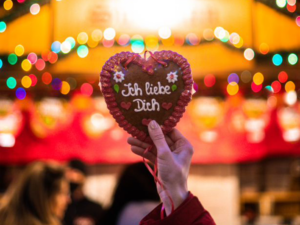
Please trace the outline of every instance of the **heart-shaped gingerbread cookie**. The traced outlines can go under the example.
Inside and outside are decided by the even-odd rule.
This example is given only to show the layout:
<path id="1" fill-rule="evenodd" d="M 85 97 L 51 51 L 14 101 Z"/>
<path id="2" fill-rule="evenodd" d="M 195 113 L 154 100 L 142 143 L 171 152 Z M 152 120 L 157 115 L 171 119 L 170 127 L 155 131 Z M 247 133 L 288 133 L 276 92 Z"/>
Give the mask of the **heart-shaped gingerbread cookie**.
<path id="1" fill-rule="evenodd" d="M 151 120 L 157 121 L 161 126 L 164 133 L 170 132 L 177 124 L 185 111 L 185 108 L 192 98 L 192 90 L 193 82 L 190 65 L 184 57 L 175 52 L 169 51 L 162 51 L 151 53 L 147 60 L 143 58 L 138 54 L 127 52 L 123 52 L 115 55 L 108 60 L 103 67 L 100 76 L 100 89 L 101 89 L 110 112 L 120 126 L 133 136 L 144 141 L 149 141 L 147 126 Z"/>

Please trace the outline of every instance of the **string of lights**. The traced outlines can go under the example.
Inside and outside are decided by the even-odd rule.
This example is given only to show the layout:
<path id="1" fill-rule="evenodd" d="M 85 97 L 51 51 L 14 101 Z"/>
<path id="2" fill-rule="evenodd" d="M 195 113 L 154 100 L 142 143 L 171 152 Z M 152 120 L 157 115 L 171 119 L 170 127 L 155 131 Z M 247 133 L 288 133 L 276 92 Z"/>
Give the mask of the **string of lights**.
<path id="1" fill-rule="evenodd" d="M 51 46 L 51 51 L 44 52 L 40 55 L 34 52 L 24 55 L 26 46 L 20 44 L 16 45 L 14 51 L 8 55 L 4 55 L 0 56 L 0 69 L 5 67 L 7 69 L 11 66 L 21 68 L 24 72 L 29 73 L 33 67 L 40 73 L 42 73 L 40 80 L 46 85 L 51 85 L 53 89 L 64 95 L 68 95 L 71 90 L 76 90 L 77 86 L 76 80 L 70 77 L 63 81 L 59 78 L 55 78 L 48 72 L 52 65 L 69 54 L 75 53 L 81 58 L 86 58 L 90 50 L 97 47 L 102 47 L 109 48 L 115 46 L 125 47 L 130 46 L 132 51 L 136 53 L 141 53 L 146 50 L 153 51 L 159 50 L 160 47 L 183 46 L 196 46 L 213 42 L 220 42 L 228 47 L 243 53 L 245 60 L 251 61 L 257 58 L 272 61 L 273 65 L 278 67 L 287 62 L 292 66 L 298 63 L 299 50 L 291 53 L 273 53 L 269 51 L 269 47 L 267 43 L 261 43 L 258 50 L 244 47 L 244 39 L 236 32 L 231 33 L 222 27 L 210 28 L 205 29 L 200 36 L 195 33 L 189 33 L 185 36 L 172 34 L 172 30 L 167 27 L 163 27 L 158 30 L 158 36 L 152 35 L 144 37 L 140 35 L 119 34 L 115 29 L 111 27 L 103 30 L 96 29 L 91 32 L 90 35 L 86 32 L 81 32 L 75 37 L 68 37 L 62 41 L 54 41 Z M 261 72 L 257 72 L 252 75 L 249 71 L 243 71 L 240 76 L 236 73 L 231 73 L 228 77 L 228 84 L 226 90 L 229 95 L 236 95 L 239 91 L 239 80 L 246 84 L 252 80 L 251 84 L 251 88 L 254 93 L 260 92 L 263 88 L 264 76 Z M 39 78 L 33 74 L 23 76 L 20 80 L 22 87 L 17 88 L 18 78 L 11 76 L 6 80 L 6 84 L 9 89 L 16 89 L 16 96 L 20 99 L 25 98 L 26 94 L 26 89 L 36 86 Z M 264 85 L 269 92 L 278 93 L 281 89 L 281 84 L 285 84 L 285 91 L 287 92 L 296 90 L 294 82 L 282 79 L 282 76 L 288 77 L 287 72 L 283 71 L 278 75 L 278 80 L 276 80 L 269 85 Z M 40 4 L 27 1 L 26 5 L 30 4 L 29 11 L 32 15 L 36 15 L 40 13 L 41 5 L 49 3 L 51 1 L 42 1 Z M 213 74 L 209 74 L 204 77 L 204 83 L 207 88 L 213 87 L 216 82 L 216 78 Z M 93 86 L 88 83 L 83 83 L 80 88 L 81 92 L 89 96 L 93 95 Z M 5 0 L 3 4 L 4 9 L 8 11 L 13 9 L 14 4 L 12 0 Z M 0 33 L 5 33 L 9 21 L 0 21 Z M 292 6 L 296 6 L 296 1 L 285 1 L 284 7 Z M 296 17 L 296 23 L 300 27 L 300 17 Z M 25 0 L 18 0 L 18 4 L 25 4 Z M 283 4 L 277 1 L 277 5 L 282 8 Z M 7 16 L 6 18 L 12 18 Z"/>

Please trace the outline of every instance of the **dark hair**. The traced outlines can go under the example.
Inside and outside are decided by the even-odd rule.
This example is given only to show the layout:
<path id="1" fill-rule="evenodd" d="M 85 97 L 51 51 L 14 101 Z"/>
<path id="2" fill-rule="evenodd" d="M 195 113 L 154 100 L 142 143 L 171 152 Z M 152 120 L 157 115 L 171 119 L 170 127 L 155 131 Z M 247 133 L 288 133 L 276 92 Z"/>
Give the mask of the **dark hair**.
<path id="1" fill-rule="evenodd" d="M 85 175 L 87 175 L 87 170 L 86 166 L 81 160 L 77 159 L 74 159 L 69 162 L 69 167 L 73 169 L 75 169 L 81 172 Z"/>
<path id="2" fill-rule="evenodd" d="M 50 225 L 48 224 L 55 225 L 61 224 L 51 211 L 51 207 L 53 207 L 55 194 L 59 193 L 64 176 L 65 173 L 63 168 L 57 165 L 49 164 L 39 162 L 28 166 L 15 183 L 12 184 L 9 191 L 5 196 L 0 208 L 0 217 L 1 225 Z"/>
<path id="3" fill-rule="evenodd" d="M 121 211 L 127 204 L 131 202 L 152 201 L 159 201 L 159 197 L 157 193 L 156 186 L 154 179 L 147 169 L 143 162 L 128 165 L 122 173 L 117 184 L 113 197 L 113 201 L 111 206 L 104 215 L 103 222 L 104 225 L 113 225 L 117 223 L 118 216 Z"/>

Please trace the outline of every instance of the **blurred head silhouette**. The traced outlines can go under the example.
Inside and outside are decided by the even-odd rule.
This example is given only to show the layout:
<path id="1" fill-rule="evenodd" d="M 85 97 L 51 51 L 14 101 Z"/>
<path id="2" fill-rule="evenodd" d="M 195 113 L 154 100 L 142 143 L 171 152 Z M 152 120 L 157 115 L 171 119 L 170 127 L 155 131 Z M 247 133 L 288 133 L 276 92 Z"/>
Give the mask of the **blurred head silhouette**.
<path id="1" fill-rule="evenodd" d="M 0 205 L 0 217 L 1 225 L 58 225 L 70 200 L 69 193 L 69 185 L 65 178 L 65 172 L 63 168 L 58 165 L 39 162 L 28 166 L 16 181 L 11 186 L 8 192 L 4 197 Z"/>
<path id="2" fill-rule="evenodd" d="M 143 162 L 131 164 L 126 167 L 122 173 L 116 186 L 115 192 L 114 193 L 112 205 L 105 215 L 103 224 L 107 224 L 112 225 L 116 224 L 119 215 L 122 210 L 128 203 L 133 202 L 155 201 L 159 201 L 159 197 L 157 193 L 156 186 L 154 180 L 152 176 L 147 169 Z"/>

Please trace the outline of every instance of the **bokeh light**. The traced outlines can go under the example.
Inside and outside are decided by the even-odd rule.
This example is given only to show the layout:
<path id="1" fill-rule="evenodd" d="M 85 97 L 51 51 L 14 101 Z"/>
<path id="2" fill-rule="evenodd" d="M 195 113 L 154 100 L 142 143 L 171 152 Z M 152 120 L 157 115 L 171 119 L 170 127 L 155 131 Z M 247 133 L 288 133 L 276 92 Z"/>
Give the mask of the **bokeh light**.
<path id="1" fill-rule="evenodd" d="M 175 36 L 174 40 L 175 38 L 175 42 L 174 45 L 178 46 L 182 46 L 184 44 L 185 40 L 185 38 L 181 36 Z"/>
<path id="2" fill-rule="evenodd" d="M 280 92 L 281 88 L 281 83 L 278 81 L 274 81 L 271 86 L 273 89 L 274 93 L 276 93 Z"/>
<path id="3" fill-rule="evenodd" d="M 25 76 L 21 79 L 21 83 L 24 88 L 28 88 L 32 85 L 32 81 L 30 77 L 29 76 Z"/>
<path id="4" fill-rule="evenodd" d="M 70 86 L 68 82 L 64 81 L 62 83 L 61 92 L 62 94 L 67 95 L 70 91 Z"/>
<path id="5" fill-rule="evenodd" d="M 292 5 L 288 4 L 287 6 L 287 10 L 291 13 L 294 13 L 295 12 L 297 8 L 296 5 Z"/>
<path id="6" fill-rule="evenodd" d="M 77 53 L 80 58 L 84 58 L 88 55 L 89 51 L 88 47 L 86 45 L 82 45 L 78 47 L 77 52 Z"/>
<path id="7" fill-rule="evenodd" d="M 26 1 L 24 0 L 17 0 L 18 3 L 24 3 Z"/>
<path id="8" fill-rule="evenodd" d="M 55 78 L 53 79 L 51 84 L 53 89 L 58 91 L 61 90 L 62 86 L 62 82 L 59 78 Z"/>
<path id="9" fill-rule="evenodd" d="M 57 54 L 53 52 L 49 52 L 48 55 L 48 61 L 52 64 L 54 64 L 58 59 L 58 55 Z"/>
<path id="10" fill-rule="evenodd" d="M 158 33 L 160 37 L 160 38 L 164 39 L 168 39 L 172 34 L 172 32 L 170 28 L 168 27 L 161 27 L 158 32 Z"/>
<path id="11" fill-rule="evenodd" d="M 28 71 L 32 68 L 32 64 L 31 63 L 28 59 L 24 59 L 21 64 L 21 66 L 24 71 Z"/>
<path id="12" fill-rule="evenodd" d="M 280 66 L 282 64 L 283 60 L 282 56 L 279 54 L 275 54 L 272 59 L 274 65 L 276 66 Z"/>
<path id="13" fill-rule="evenodd" d="M 237 83 L 233 82 L 232 82 L 228 84 L 227 87 L 227 93 L 230 95 L 234 95 L 238 93 L 239 89 L 239 85 Z"/>
<path id="14" fill-rule="evenodd" d="M 186 38 L 186 42 L 190 45 L 199 45 L 200 41 L 200 37 L 199 39 L 198 36 L 194 33 L 190 33 L 188 34 L 187 34 Z"/>
<path id="15" fill-rule="evenodd" d="M 113 28 L 109 28 L 105 29 L 105 30 L 103 35 L 106 40 L 111 40 L 115 38 L 116 32 Z"/>
<path id="16" fill-rule="evenodd" d="M 68 37 L 68 39 L 67 37 L 65 41 L 70 43 L 71 47 L 72 50 L 75 46 L 76 44 L 76 43 L 75 39 L 72 37 Z"/>
<path id="17" fill-rule="evenodd" d="M 242 82 L 247 83 L 249 83 L 252 79 L 252 75 L 250 71 L 246 70 L 241 73 L 241 78 Z"/>
<path id="18" fill-rule="evenodd" d="M 259 47 L 260 52 L 265 55 L 266 53 L 267 55 L 269 51 L 269 47 L 268 44 L 264 43 L 261 43 Z"/>
<path id="19" fill-rule="evenodd" d="M 272 93 L 274 93 L 274 91 L 272 87 L 272 86 L 269 85 L 264 88 Z M 272 103 L 272 99 L 271 99 L 269 97 L 268 102 L 269 100 L 270 99 Z M 272 105 L 272 104 L 271 103 L 271 105 Z"/>
<path id="20" fill-rule="evenodd" d="M 215 85 L 216 81 L 216 79 L 214 75 L 213 74 L 209 74 L 205 76 L 204 79 L 204 83 L 206 87 L 213 87 Z"/>
<path id="21" fill-rule="evenodd" d="M 49 72 L 45 72 L 44 74 L 43 72 L 42 78 L 42 82 L 47 85 L 51 83 L 52 81 L 52 76 Z"/>
<path id="22" fill-rule="evenodd" d="M 36 3 L 34 4 L 32 4 L 30 8 L 30 13 L 33 15 L 37 15 L 40 11 L 40 5 Z"/>
<path id="23" fill-rule="evenodd" d="M 10 77 L 8 78 L 6 83 L 8 88 L 13 89 L 16 87 L 17 83 L 16 79 L 14 77 Z"/>
<path id="24" fill-rule="evenodd" d="M 214 31 L 215 38 L 216 37 L 220 39 L 222 36 L 225 36 L 221 33 L 225 32 L 223 28 L 221 27 L 216 27 Z"/>
<path id="25" fill-rule="evenodd" d="M 13 53 L 8 56 L 8 60 L 9 64 L 14 65 L 17 63 L 18 59 L 17 55 Z"/>
<path id="26" fill-rule="evenodd" d="M 82 45 L 86 44 L 88 40 L 88 34 L 84 32 L 82 32 L 78 34 L 77 38 L 77 42 Z"/>
<path id="27" fill-rule="evenodd" d="M 297 27 L 298 25 L 300 28 L 300 16 L 297 16 L 295 20 L 296 20 Z M 0 33 L 1 31 L 1 23 L 0 25 Z"/>
<path id="28" fill-rule="evenodd" d="M 102 42 L 103 46 L 107 48 L 109 48 L 113 46 L 115 42 L 114 39 L 110 40 L 103 39 Z"/>
<path id="29" fill-rule="evenodd" d="M 264 79 L 264 77 L 262 73 L 258 72 L 259 73 L 254 74 L 253 79 L 253 83 L 255 83 L 257 85 L 261 85 L 263 83 Z"/>
<path id="30" fill-rule="evenodd" d="M 0 33 L 3 33 L 6 29 L 7 27 L 5 22 L 1 21 L 0 24 Z"/>
<path id="31" fill-rule="evenodd" d="M 46 62 L 49 61 L 48 56 L 50 53 L 49 51 L 43 51 L 41 57 L 42 55 L 42 59 Z"/>
<path id="32" fill-rule="evenodd" d="M 253 81 L 251 84 L 251 88 L 253 92 L 257 93 L 261 91 L 262 89 L 262 84 L 258 85 L 256 85 Z"/>
<path id="33" fill-rule="evenodd" d="M 243 46 L 244 42 L 242 38 L 240 36 L 240 40 L 238 44 L 234 44 L 235 47 L 237 48 L 241 48 Z"/>
<path id="34" fill-rule="evenodd" d="M 4 9 L 8 11 L 9 10 L 11 10 L 13 8 L 13 4 L 12 0 L 6 0 L 3 4 Z"/>
<path id="35" fill-rule="evenodd" d="M 1 69 L 3 65 L 3 62 L 0 58 L 0 69 Z"/>
<path id="36" fill-rule="evenodd" d="M 239 83 L 239 76 L 235 73 L 233 73 L 229 75 L 227 80 L 229 84 L 230 83 L 235 82 L 235 83 Z"/>
<path id="37" fill-rule="evenodd" d="M 295 91 L 291 91 L 287 93 L 285 93 L 284 98 L 285 102 L 289 105 L 291 106 L 295 104 L 297 101 L 297 95 Z"/>
<path id="38" fill-rule="evenodd" d="M 276 3 L 279 8 L 284 8 L 285 7 L 287 2 L 285 1 L 287 0 L 276 0 Z"/>
<path id="39" fill-rule="evenodd" d="M 203 33 L 203 38 L 207 41 L 212 41 L 214 38 L 214 31 L 211 29 L 208 28 L 204 30 Z"/>
<path id="40" fill-rule="evenodd" d="M 152 51 L 153 51 L 157 50 L 159 46 L 158 39 L 156 36 L 148 36 L 145 38 L 145 42 L 147 50 Z M 169 40 L 167 39 L 162 39 L 165 40 Z"/>
<path id="41" fill-rule="evenodd" d="M 288 58 L 288 62 L 292 65 L 293 65 L 297 64 L 298 60 L 298 56 L 296 54 L 292 53 L 290 54 L 289 54 Z"/>
<path id="42" fill-rule="evenodd" d="M 61 45 L 61 52 L 65 54 L 66 54 L 70 52 L 72 47 L 71 48 L 71 43 L 68 41 L 64 41 Z"/>
<path id="43" fill-rule="evenodd" d="M 145 48 L 144 44 L 143 37 L 139 35 L 134 35 L 133 37 L 132 35 L 131 42 L 131 48 L 134 53 L 142 53 L 144 50 L 144 46 Z"/>
<path id="44" fill-rule="evenodd" d="M 84 83 L 82 84 L 80 89 L 82 94 L 87 96 L 91 96 L 93 93 L 93 88 L 91 84 L 87 83 Z"/>
<path id="45" fill-rule="evenodd" d="M 225 30 L 224 36 L 221 38 L 222 43 L 223 42 L 228 42 L 230 37 L 230 36 L 229 32 Z"/>
<path id="46" fill-rule="evenodd" d="M 285 85 L 285 91 L 287 92 L 294 91 L 296 87 L 294 82 L 292 81 L 288 81 Z"/>
<path id="47" fill-rule="evenodd" d="M 26 93 L 25 89 L 20 87 L 20 89 L 19 87 L 16 91 L 16 97 L 21 100 L 25 99 L 26 95 Z"/>
<path id="48" fill-rule="evenodd" d="M 288 75 L 285 71 L 281 71 L 278 75 L 278 79 L 281 83 L 285 83 L 288 79 Z"/>
<path id="49" fill-rule="evenodd" d="M 130 36 L 127 34 L 124 34 L 120 35 L 120 36 L 117 42 L 117 43 L 122 46 L 125 46 L 129 45 L 130 41 Z"/>
<path id="50" fill-rule="evenodd" d="M 21 45 L 17 45 L 15 48 L 15 54 L 18 56 L 22 56 L 23 55 L 25 50 L 23 46 Z"/>
<path id="51" fill-rule="evenodd" d="M 34 74 L 30 74 L 29 77 L 31 80 L 31 85 L 32 87 L 36 85 L 38 80 L 36 76 Z"/>
<path id="52" fill-rule="evenodd" d="M 42 59 L 38 59 L 35 65 L 36 69 L 40 71 L 44 70 L 46 65 L 45 61 Z"/>
<path id="53" fill-rule="evenodd" d="M 61 50 L 61 43 L 58 41 L 54 41 L 56 42 L 53 42 L 51 46 L 51 50 L 55 53 L 59 53 Z"/>
<path id="54" fill-rule="evenodd" d="M 296 4 L 297 0 L 287 0 L 288 4 L 292 6 Z"/>
<path id="55" fill-rule="evenodd" d="M 237 33 L 234 33 L 230 34 L 230 42 L 235 45 L 239 43 L 240 41 L 240 37 Z"/>
<path id="56" fill-rule="evenodd" d="M 35 64 L 36 63 L 38 58 L 36 54 L 35 53 L 32 53 L 28 54 L 27 58 L 30 62 L 31 64 Z"/>
<path id="57" fill-rule="evenodd" d="M 73 78 L 73 77 L 69 77 L 65 80 L 69 83 L 70 87 L 70 89 L 73 90 L 77 87 L 77 83 L 76 79 Z"/>
<path id="58" fill-rule="evenodd" d="M 164 46 L 168 47 L 173 46 L 175 42 L 175 38 L 172 36 L 171 36 L 167 39 L 162 39 L 161 41 Z M 157 50 L 159 46 L 158 43 L 156 48 L 153 49 Z"/>
<path id="59" fill-rule="evenodd" d="M 96 29 L 92 32 L 91 36 L 94 41 L 99 42 L 101 40 L 103 35 L 101 30 L 100 29 Z"/>
<path id="60" fill-rule="evenodd" d="M 94 41 L 94 40 L 90 38 L 90 40 L 89 38 L 87 44 L 90 48 L 94 48 L 98 46 L 99 42 L 98 41 Z"/>
<path id="61" fill-rule="evenodd" d="M 253 50 L 254 49 L 248 48 L 244 51 L 244 57 L 248 60 L 250 61 L 254 58 L 255 54 Z"/>

